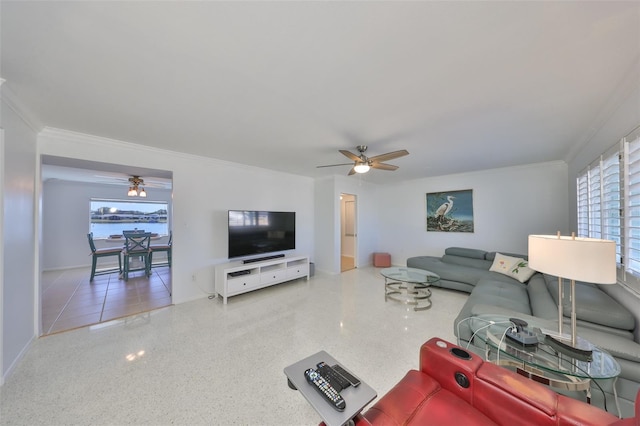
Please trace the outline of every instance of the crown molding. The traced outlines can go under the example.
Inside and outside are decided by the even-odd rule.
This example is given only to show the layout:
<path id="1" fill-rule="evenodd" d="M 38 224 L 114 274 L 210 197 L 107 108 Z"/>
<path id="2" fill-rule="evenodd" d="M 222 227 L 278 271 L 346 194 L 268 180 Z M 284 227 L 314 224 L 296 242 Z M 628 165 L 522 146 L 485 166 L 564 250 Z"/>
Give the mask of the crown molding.
<path id="1" fill-rule="evenodd" d="M 11 88 L 9 83 L 6 83 L 5 79 L 0 78 L 0 100 L 4 103 L 13 111 L 14 111 L 27 126 L 36 133 L 38 133 L 43 129 L 43 125 L 18 97 Z"/>
<path id="2" fill-rule="evenodd" d="M 202 163 L 204 167 L 227 167 L 239 169 L 246 171 L 255 171 L 263 173 L 267 172 L 274 175 L 292 175 L 288 173 L 224 160 L 211 157 L 206 157 L 177 151 L 173 151 L 125 141 L 73 131 L 46 126 L 38 135 L 38 143 L 41 144 L 49 141 L 62 141 L 99 147 L 109 146 L 115 149 L 120 149 L 128 151 L 132 153 L 134 157 L 145 153 L 154 153 L 169 157 L 181 159 L 191 163 L 197 162 Z M 40 153 L 46 154 L 41 148 Z"/>

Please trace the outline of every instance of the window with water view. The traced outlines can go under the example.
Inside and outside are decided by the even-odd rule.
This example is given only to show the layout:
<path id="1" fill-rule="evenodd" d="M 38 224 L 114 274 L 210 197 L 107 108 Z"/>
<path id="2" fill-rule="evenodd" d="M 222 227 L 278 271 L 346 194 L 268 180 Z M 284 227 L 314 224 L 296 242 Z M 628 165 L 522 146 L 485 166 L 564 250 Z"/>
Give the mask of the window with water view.
<path id="1" fill-rule="evenodd" d="M 93 199 L 90 202 L 90 232 L 93 232 L 93 238 L 105 238 L 121 236 L 123 231 L 128 230 L 136 230 L 154 233 L 160 235 L 168 235 L 168 203 L 164 202 Z"/>

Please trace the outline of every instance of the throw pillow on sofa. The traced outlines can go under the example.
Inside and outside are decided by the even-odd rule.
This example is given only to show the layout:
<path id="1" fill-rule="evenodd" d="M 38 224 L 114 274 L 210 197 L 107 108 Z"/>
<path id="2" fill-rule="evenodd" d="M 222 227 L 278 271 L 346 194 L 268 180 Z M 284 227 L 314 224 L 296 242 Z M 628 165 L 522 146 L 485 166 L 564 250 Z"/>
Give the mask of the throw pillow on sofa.
<path id="1" fill-rule="evenodd" d="M 519 282 L 523 283 L 529 280 L 534 275 L 536 271 L 528 267 L 528 263 L 525 259 L 508 256 L 496 253 L 494 261 L 489 271 L 497 272 L 511 277 L 518 280 Z"/>

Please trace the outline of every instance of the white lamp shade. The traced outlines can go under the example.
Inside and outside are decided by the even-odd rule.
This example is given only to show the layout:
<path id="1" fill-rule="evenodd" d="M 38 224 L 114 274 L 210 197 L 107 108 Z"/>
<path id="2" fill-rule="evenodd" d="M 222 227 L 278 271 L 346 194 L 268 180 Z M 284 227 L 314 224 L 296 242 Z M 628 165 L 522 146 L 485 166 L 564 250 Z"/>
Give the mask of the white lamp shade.
<path id="1" fill-rule="evenodd" d="M 530 268 L 540 272 L 568 279 L 600 284 L 616 284 L 616 245 L 614 241 L 600 239 L 546 235 L 529 235 L 528 242 L 528 259 Z"/>

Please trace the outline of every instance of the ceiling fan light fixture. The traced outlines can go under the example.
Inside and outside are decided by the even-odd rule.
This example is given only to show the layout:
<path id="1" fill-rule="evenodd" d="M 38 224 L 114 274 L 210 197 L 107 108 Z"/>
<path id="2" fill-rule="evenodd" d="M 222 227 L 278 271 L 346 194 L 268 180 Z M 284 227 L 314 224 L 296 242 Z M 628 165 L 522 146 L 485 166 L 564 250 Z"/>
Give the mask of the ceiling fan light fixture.
<path id="1" fill-rule="evenodd" d="M 133 197 L 137 196 L 145 198 L 147 196 L 146 191 L 142 187 L 140 191 L 139 188 L 140 185 L 144 185 L 144 181 L 138 176 L 134 176 L 130 178 L 129 179 L 129 183 L 130 181 L 131 185 L 127 194 L 128 196 Z"/>
<path id="2" fill-rule="evenodd" d="M 366 173 L 370 170 L 370 166 L 366 163 L 359 163 L 354 166 L 354 171 L 357 173 Z"/>

